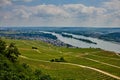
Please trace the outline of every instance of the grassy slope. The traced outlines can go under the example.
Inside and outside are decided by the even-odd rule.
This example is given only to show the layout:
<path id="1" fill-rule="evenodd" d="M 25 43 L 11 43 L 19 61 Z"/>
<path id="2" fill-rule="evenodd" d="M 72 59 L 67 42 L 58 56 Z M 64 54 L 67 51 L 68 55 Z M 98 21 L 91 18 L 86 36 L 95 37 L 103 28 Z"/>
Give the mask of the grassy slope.
<path id="1" fill-rule="evenodd" d="M 105 71 L 109 73 L 120 77 L 120 68 L 119 60 L 120 62 L 120 57 L 115 54 L 114 53 L 105 51 L 98 49 L 89 48 L 83 49 L 58 47 L 53 46 L 40 41 L 24 40 L 13 40 L 5 39 L 7 43 L 14 42 L 15 42 L 20 51 L 22 55 L 27 57 L 30 58 L 35 59 L 48 61 L 54 58 L 57 58 L 64 57 L 67 62 L 72 63 L 88 66 L 92 67 Z M 24 62 L 28 63 L 33 69 L 36 68 L 41 68 L 43 71 L 44 72 L 49 74 L 58 80 L 59 79 L 69 79 L 86 80 L 84 79 L 93 80 L 101 80 L 103 79 L 112 80 L 114 79 L 110 77 L 98 72 L 92 70 L 71 65 L 55 63 L 50 62 L 46 62 L 38 61 L 28 60 L 24 58 L 19 58 L 21 63 Z M 38 48 L 38 50 L 32 50 L 31 46 L 34 46 Z M 102 62 L 113 65 L 115 66 L 105 65 L 107 64 L 102 64 Z M 92 59 L 96 60 L 101 62 L 101 63 L 90 60 L 89 59 Z M 113 67 L 116 66 L 118 67 Z M 86 58 L 90 58 L 88 59 Z"/>

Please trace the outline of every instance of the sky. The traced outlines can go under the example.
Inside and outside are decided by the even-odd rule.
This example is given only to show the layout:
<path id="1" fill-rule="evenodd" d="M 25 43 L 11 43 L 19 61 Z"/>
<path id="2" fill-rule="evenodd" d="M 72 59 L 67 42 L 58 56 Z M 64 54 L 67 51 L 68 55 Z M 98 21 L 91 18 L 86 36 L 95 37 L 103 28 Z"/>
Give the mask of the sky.
<path id="1" fill-rule="evenodd" d="M 0 26 L 4 27 L 15 26 L 13 27 L 26 26 L 24 27 L 31 26 L 46 26 L 65 27 L 120 27 L 120 0 L 0 0 Z"/>

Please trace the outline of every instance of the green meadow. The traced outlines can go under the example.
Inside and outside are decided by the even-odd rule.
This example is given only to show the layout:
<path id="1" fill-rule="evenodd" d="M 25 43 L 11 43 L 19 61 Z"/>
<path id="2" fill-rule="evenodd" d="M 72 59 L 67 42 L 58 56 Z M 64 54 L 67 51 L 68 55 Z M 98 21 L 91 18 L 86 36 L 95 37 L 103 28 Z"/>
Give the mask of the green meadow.
<path id="1" fill-rule="evenodd" d="M 115 54 L 115 53 L 95 48 L 74 48 L 60 47 L 54 46 L 50 44 L 41 41 L 33 40 L 23 40 L 7 39 L 3 38 L 6 42 L 8 44 L 12 42 L 16 43 L 16 45 L 18 48 L 21 54 L 21 55 L 19 58 L 20 63 L 25 63 L 29 64 L 32 69 L 38 69 L 42 70 L 45 74 L 48 74 L 56 80 L 119 80 L 120 78 L 120 56 Z M 57 59 L 61 57 L 65 58 L 65 62 L 52 62 L 49 60 L 53 59 Z M 32 49 L 32 47 L 36 47 L 38 49 Z"/>

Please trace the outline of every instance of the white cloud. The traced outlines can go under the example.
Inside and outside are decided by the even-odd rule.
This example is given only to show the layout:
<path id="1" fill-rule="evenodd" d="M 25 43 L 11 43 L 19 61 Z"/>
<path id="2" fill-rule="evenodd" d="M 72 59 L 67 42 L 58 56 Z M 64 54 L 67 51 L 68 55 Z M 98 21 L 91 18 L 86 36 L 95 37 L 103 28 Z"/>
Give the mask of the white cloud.
<path id="1" fill-rule="evenodd" d="M 102 3 L 104 4 L 101 6 L 107 10 L 107 14 L 106 12 L 105 17 L 106 21 L 105 21 L 110 27 L 110 25 L 113 26 L 119 26 L 120 28 L 120 22 L 119 24 L 120 20 L 120 0 L 111 0 L 107 2 Z"/>
<path id="2" fill-rule="evenodd" d="M 68 13 L 60 7 L 59 6 L 51 5 L 38 5 L 40 6 L 31 7 L 30 9 L 33 14 L 33 15 L 37 15 L 38 18 L 39 16 L 42 17 L 57 17 L 57 16 L 61 17 L 65 17 L 69 16 L 69 13 Z"/>
<path id="3" fill-rule="evenodd" d="M 52 5 L 47 5 L 43 4 L 43 5 L 34 6 L 32 7 L 22 6 L 17 8 L 17 12 L 22 12 L 23 16 L 25 14 L 23 13 L 28 13 L 29 17 L 31 16 L 38 17 L 60 17 L 67 18 L 74 17 L 72 18 L 77 17 L 85 17 L 90 16 L 94 14 L 95 15 L 99 15 L 105 13 L 106 10 L 103 8 L 88 7 L 81 4 L 68 4 L 60 6 Z"/>
<path id="4" fill-rule="evenodd" d="M 120 18 L 120 1 L 118 0 L 112 0 L 108 2 L 104 2 L 100 7 L 88 6 L 86 6 L 82 4 L 71 4 L 57 5 L 47 4 L 32 6 L 14 5 L 10 13 L 9 11 L 2 12 L 2 14 L 0 14 L 0 19 L 2 16 L 3 20 L 3 25 L 5 23 L 16 25 L 36 25 L 59 26 L 120 26 L 120 22 L 119 24 Z M 5 4 L 4 5 L 8 4 L 7 2 L 1 2 Z M 27 0 L 23 0 L 21 1 L 25 1 Z M 10 0 L 6 0 L 8 1 Z M 31 1 L 33 0 L 29 0 Z M 8 3 L 10 4 L 12 3 Z"/>
<path id="5" fill-rule="evenodd" d="M 103 3 L 103 7 L 107 8 L 105 9 L 114 10 L 120 10 L 120 0 L 110 0 L 109 2 L 105 2 Z"/>
<path id="6" fill-rule="evenodd" d="M 82 4 L 68 4 L 59 6 L 53 5 L 48 5 L 42 4 L 44 5 L 30 6 L 22 6 L 24 5 L 20 6 L 14 6 L 12 10 L 11 9 L 11 14 L 12 12 L 15 17 L 15 15 L 23 18 L 36 17 L 59 17 L 68 18 L 72 17 L 70 18 L 74 17 L 72 18 L 86 17 L 94 15 L 100 15 L 104 13 L 105 13 L 106 10 L 104 8 L 100 8 L 90 7 L 92 6 L 88 7 Z"/>
<path id="7" fill-rule="evenodd" d="M 10 0 L 0 0 L 0 7 L 5 7 L 3 6 L 11 5 L 12 4 Z"/>
<path id="8" fill-rule="evenodd" d="M 73 14 L 70 16 L 75 17 L 83 17 L 81 18 L 90 16 L 95 15 L 100 15 L 106 12 L 106 9 L 102 8 L 98 8 L 91 6 L 89 6 L 89 7 L 82 4 L 69 4 L 67 5 L 63 5 L 63 7 L 65 10 L 66 11 L 71 14 Z"/>
<path id="9" fill-rule="evenodd" d="M 32 2 L 34 0 L 23 0 L 21 1 L 28 2 Z"/>
<path id="10" fill-rule="evenodd" d="M 26 11 L 22 9 L 16 9 L 12 12 L 16 13 L 13 15 L 19 18 L 28 19 L 31 14 L 32 13 L 29 13 Z"/>
<path id="11" fill-rule="evenodd" d="M 17 2 L 32 2 L 34 0 L 12 0 L 10 1 Z"/>

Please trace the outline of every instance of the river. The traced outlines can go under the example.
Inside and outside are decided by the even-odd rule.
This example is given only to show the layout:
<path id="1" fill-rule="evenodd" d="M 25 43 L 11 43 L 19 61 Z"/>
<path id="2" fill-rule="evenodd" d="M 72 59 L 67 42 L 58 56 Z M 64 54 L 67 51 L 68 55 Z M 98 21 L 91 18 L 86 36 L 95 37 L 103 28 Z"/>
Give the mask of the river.
<path id="1" fill-rule="evenodd" d="M 87 39 L 97 43 L 98 44 L 92 44 L 88 43 L 78 40 L 72 38 L 64 37 L 60 34 L 59 34 L 52 32 L 47 32 L 45 33 L 49 33 L 55 36 L 61 41 L 65 43 L 69 44 L 76 47 L 85 48 L 91 48 L 89 47 L 96 48 L 100 48 L 104 50 L 111 51 L 118 53 L 120 53 L 120 44 L 114 43 L 109 41 L 105 41 L 100 39 L 90 37 L 86 37 L 81 35 L 69 34 L 76 38 L 78 38 Z M 68 34 L 70 33 L 66 33 L 64 34 Z"/>

